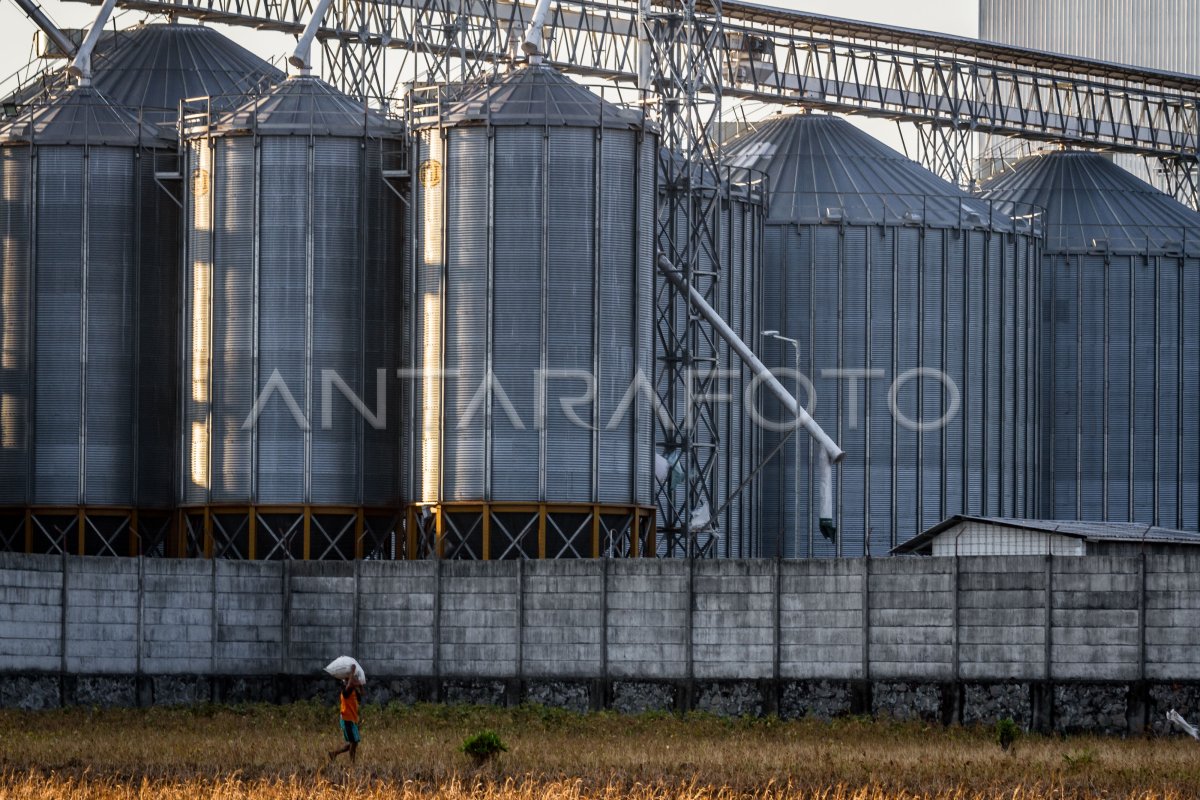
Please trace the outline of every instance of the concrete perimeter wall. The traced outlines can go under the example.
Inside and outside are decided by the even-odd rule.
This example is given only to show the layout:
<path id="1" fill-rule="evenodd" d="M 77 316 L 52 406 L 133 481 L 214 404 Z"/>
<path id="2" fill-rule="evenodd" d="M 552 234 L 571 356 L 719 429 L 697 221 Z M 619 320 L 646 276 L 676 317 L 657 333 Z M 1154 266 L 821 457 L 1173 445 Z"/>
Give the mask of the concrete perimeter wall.
<path id="1" fill-rule="evenodd" d="M 1122 732 L 1159 724 L 1169 706 L 1200 711 L 1200 557 L 982 557 L 813 561 L 733 560 L 605 560 L 470 562 L 269 562 L 98 558 L 0 554 L 0 705 L 38 707 L 72 703 L 176 703 L 327 696 L 320 668 L 338 654 L 356 654 L 369 672 L 376 701 L 538 702 L 581 709 L 607 706 L 626 711 L 693 708 L 728 714 L 832 715 L 863 712 L 970 724 L 1010 716 L 1031 727 Z"/>

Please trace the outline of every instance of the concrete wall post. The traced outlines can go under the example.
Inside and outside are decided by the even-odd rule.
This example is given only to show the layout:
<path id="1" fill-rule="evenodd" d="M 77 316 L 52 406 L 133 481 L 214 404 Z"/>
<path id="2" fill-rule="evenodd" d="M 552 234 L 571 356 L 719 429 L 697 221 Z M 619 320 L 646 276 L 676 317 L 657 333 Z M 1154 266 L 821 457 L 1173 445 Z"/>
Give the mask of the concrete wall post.
<path id="1" fill-rule="evenodd" d="M 61 596 L 60 607 L 61 611 L 60 626 L 60 673 L 65 676 L 67 672 L 68 644 L 68 621 L 69 561 L 64 547 L 61 560 L 62 577 L 61 582 Z"/>
<path id="2" fill-rule="evenodd" d="M 1046 681 L 1052 680 L 1053 674 L 1053 655 L 1052 651 L 1053 641 L 1053 557 L 1050 553 L 1045 556 L 1044 578 L 1045 590 L 1044 613 L 1044 653 L 1043 676 Z"/>
<path id="3" fill-rule="evenodd" d="M 211 568 L 211 580 L 210 584 L 211 596 L 211 630 L 210 663 L 210 674 L 217 675 L 217 643 L 219 639 L 218 628 L 218 585 L 217 574 L 219 558 L 210 558 Z"/>
<path id="4" fill-rule="evenodd" d="M 865 683 L 871 679 L 871 661 L 870 644 L 871 640 L 870 619 L 871 604 L 870 585 L 870 558 L 862 558 L 861 577 L 862 637 L 862 679 Z"/>
<path id="5" fill-rule="evenodd" d="M 435 558 L 433 605 L 432 669 L 434 682 L 433 693 L 433 702 L 439 702 L 442 698 L 441 676 L 442 672 L 441 657 L 441 622 L 443 562 L 442 558 Z"/>

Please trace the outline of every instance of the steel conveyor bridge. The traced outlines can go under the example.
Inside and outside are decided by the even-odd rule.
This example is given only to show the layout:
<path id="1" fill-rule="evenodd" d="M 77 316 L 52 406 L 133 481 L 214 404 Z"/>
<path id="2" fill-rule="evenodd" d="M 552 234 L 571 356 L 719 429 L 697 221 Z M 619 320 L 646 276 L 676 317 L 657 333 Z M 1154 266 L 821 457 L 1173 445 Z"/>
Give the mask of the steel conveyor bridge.
<path id="1" fill-rule="evenodd" d="M 832 18 L 749 3 L 696 0 L 695 13 L 709 15 L 721 34 L 712 38 L 721 84 L 713 89 L 725 97 L 875 116 L 955 131 L 994 134 L 1143 155 L 1194 166 L 1200 144 L 1200 77 L 1136 68 L 938 34 Z M 385 75 L 409 73 L 431 81 L 446 79 L 455 63 L 459 76 L 508 57 L 531 15 L 534 5 L 501 0 L 341 0 L 332 4 L 317 35 L 325 49 L 324 75 L 342 89 L 367 99 L 395 94 Z M 551 6 L 549 60 L 566 71 L 635 86 L 639 80 L 639 49 L 647 37 L 677 21 L 675 5 L 624 0 L 559 0 Z M 117 0 L 119 7 L 299 34 L 311 10 L 311 0 Z M 405 51 L 398 62 L 385 63 L 387 50 Z M 647 30 L 639 38 L 639 13 Z"/>

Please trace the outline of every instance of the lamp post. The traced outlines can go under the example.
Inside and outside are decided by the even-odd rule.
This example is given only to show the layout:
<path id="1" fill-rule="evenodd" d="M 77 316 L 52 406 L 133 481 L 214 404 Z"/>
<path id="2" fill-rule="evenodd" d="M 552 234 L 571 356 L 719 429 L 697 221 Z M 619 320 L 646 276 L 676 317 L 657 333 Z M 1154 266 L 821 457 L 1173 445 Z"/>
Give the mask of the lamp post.
<path id="1" fill-rule="evenodd" d="M 795 441 L 793 496 L 793 533 L 795 545 L 799 543 L 801 526 L 799 502 L 800 484 L 801 437 L 797 430 L 793 434 Z M 801 408 L 800 348 L 797 340 L 783 336 L 776 330 L 767 330 L 762 332 L 763 336 L 775 339 L 790 344 L 794 350 L 794 376 L 796 383 L 796 392 L 795 396 L 797 409 Z M 782 535 L 777 543 L 777 555 L 783 556 Z M 800 418 L 797 413 L 797 423 Z"/>

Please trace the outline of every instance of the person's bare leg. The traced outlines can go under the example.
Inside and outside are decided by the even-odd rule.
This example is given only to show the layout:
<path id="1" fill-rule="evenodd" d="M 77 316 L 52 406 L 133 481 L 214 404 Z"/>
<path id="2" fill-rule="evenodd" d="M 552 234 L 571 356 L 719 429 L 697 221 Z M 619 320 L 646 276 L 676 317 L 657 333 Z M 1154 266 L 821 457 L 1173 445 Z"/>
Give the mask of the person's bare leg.
<path id="1" fill-rule="evenodd" d="M 346 746 L 349 748 L 349 756 L 351 763 L 354 763 L 356 758 L 357 743 L 351 743 Z"/>
<path id="2" fill-rule="evenodd" d="M 337 756 L 343 753 L 350 752 L 351 754 L 351 760 L 353 760 L 353 745 L 348 743 L 338 749 L 334 750 L 328 752 L 329 760 L 332 761 L 336 760 Z"/>

